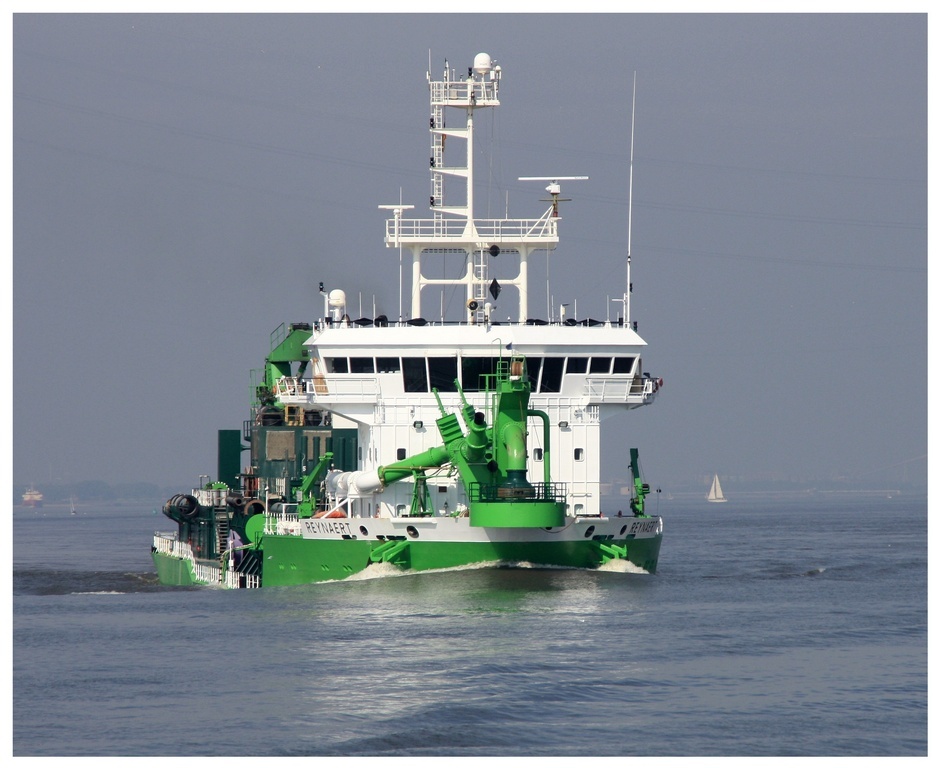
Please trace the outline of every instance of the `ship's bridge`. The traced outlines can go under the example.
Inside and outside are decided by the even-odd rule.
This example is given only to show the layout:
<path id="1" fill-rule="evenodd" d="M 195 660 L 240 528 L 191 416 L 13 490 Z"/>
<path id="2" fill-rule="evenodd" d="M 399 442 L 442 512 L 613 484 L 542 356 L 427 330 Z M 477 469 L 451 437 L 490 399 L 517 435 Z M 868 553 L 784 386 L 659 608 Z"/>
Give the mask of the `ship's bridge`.
<path id="1" fill-rule="evenodd" d="M 286 405 L 350 412 L 350 407 L 369 414 L 378 403 L 427 397 L 435 390 L 444 396 L 457 391 L 456 380 L 465 392 L 480 392 L 482 377 L 493 372 L 497 360 L 516 354 L 525 355 L 534 403 L 563 402 L 571 406 L 608 406 L 615 410 L 635 408 L 652 402 L 662 383 L 643 371 L 641 356 L 646 344 L 634 329 L 603 322 L 594 327 L 563 325 L 506 325 L 430 324 L 418 326 L 366 327 L 342 323 L 315 331 L 307 343 L 313 366 L 311 378 L 283 377 L 276 384 L 276 397 Z"/>

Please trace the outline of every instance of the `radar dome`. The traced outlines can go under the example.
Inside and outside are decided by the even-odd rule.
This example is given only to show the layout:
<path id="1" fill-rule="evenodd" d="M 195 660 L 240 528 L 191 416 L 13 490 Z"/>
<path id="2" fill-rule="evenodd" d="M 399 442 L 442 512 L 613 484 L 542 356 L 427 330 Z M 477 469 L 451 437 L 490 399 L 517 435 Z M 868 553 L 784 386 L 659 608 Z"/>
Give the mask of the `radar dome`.
<path id="1" fill-rule="evenodd" d="M 341 307 L 345 305 L 346 296 L 343 290 L 339 289 L 330 290 L 328 297 L 329 305 L 333 307 Z"/>
<path id="2" fill-rule="evenodd" d="M 488 53 L 480 53 L 475 56 L 473 68 L 476 73 L 483 75 L 489 72 L 492 68 L 492 60 Z"/>

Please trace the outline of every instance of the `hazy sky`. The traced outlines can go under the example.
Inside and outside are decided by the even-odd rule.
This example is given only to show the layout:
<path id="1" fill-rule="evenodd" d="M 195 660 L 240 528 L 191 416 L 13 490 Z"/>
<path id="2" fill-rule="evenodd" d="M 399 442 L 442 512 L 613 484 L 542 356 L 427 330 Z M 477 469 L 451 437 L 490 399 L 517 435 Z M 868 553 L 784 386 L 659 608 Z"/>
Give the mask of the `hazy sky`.
<path id="1" fill-rule="evenodd" d="M 623 292 L 631 82 L 638 75 L 633 212 L 633 316 L 649 346 L 644 367 L 666 383 L 658 403 L 609 422 L 607 476 L 625 476 L 626 447 L 639 446 L 650 482 L 665 486 L 712 472 L 745 477 L 852 478 L 881 485 L 925 478 L 927 387 L 927 30 L 926 15 L 360 15 L 16 15 L 13 20 L 13 466 L 15 482 L 92 479 L 188 485 L 215 471 L 216 429 L 239 428 L 248 415 L 249 369 L 260 367 L 280 322 L 311 321 L 322 313 L 319 280 L 391 315 L 397 313 L 397 254 L 383 246 L 384 205 L 402 199 L 429 216 L 427 55 L 438 76 L 445 60 L 462 69 L 484 50 L 503 66 L 502 106 L 479 119 L 480 145 L 492 137 L 495 150 L 479 154 L 477 211 L 502 211 L 508 194 L 512 216 L 540 216 L 542 187 L 515 181 L 525 175 L 589 175 L 565 188 L 560 248 L 551 256 L 551 288 L 557 302 L 577 302 L 579 315 L 606 318 L 607 296 Z M 545 292 L 533 282 L 531 315 L 545 316 Z"/>

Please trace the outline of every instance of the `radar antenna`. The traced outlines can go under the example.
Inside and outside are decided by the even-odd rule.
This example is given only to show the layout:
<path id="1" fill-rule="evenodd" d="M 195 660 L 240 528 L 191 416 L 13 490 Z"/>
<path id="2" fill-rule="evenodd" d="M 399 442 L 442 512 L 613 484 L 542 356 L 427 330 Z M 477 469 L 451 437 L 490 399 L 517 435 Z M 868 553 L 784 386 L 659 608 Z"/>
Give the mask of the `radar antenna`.
<path id="1" fill-rule="evenodd" d="M 543 201 L 552 203 L 552 216 L 558 218 L 558 203 L 562 201 L 570 201 L 570 198 L 560 198 L 560 181 L 579 180 L 586 180 L 590 177 L 584 176 L 553 176 L 551 177 L 519 177 L 518 181 L 546 181 L 550 182 L 546 188 L 546 190 L 551 196 L 550 200 L 543 200 Z"/>

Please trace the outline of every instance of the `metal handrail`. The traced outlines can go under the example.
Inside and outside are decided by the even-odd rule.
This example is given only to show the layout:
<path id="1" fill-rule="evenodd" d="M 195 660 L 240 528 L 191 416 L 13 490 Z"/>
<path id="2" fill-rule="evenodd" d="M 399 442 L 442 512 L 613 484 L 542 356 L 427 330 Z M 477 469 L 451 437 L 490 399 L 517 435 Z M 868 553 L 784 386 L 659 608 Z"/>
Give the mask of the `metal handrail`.
<path id="1" fill-rule="evenodd" d="M 536 482 L 527 487 L 516 487 L 494 484 L 469 483 L 469 501 L 474 502 L 499 502 L 508 503 L 520 501 L 554 501 L 563 500 L 567 495 L 567 484 L 563 482 Z"/>
<path id="2" fill-rule="evenodd" d="M 475 230 L 473 240 L 482 239 L 487 241 L 520 240 L 536 239 L 554 242 L 558 240 L 558 218 L 543 216 L 538 218 L 526 219 L 474 219 L 472 223 Z M 466 232 L 467 224 L 466 219 L 439 219 L 386 219 L 386 242 L 393 243 L 415 239 L 438 239 L 445 238 L 463 242 L 467 240 Z"/>

